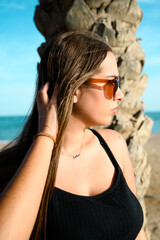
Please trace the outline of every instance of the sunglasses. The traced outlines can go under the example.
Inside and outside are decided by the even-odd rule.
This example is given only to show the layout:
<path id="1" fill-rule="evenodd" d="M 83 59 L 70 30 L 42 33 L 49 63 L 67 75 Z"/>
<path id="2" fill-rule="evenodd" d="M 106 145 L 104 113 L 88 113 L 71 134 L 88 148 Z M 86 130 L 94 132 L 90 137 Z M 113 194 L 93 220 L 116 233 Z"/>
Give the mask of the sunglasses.
<path id="1" fill-rule="evenodd" d="M 98 89 L 104 89 L 106 96 L 109 99 L 113 99 L 111 98 L 115 97 L 115 94 L 117 90 L 119 87 L 119 78 L 117 77 L 113 77 L 115 78 L 111 80 L 107 79 L 103 79 L 91 78 L 87 81 L 87 85 L 94 87 Z M 101 86 L 99 86 L 95 83 L 105 83 L 105 85 Z"/>

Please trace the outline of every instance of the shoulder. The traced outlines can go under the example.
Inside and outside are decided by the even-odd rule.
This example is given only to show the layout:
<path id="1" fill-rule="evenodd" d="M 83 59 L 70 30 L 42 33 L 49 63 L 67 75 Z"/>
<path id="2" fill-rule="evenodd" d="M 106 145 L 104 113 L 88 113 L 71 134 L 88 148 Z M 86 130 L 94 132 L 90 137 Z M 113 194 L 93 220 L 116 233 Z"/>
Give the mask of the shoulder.
<path id="1" fill-rule="evenodd" d="M 128 150 L 126 142 L 124 138 L 121 134 L 114 130 L 108 129 L 96 129 L 97 133 L 98 131 L 104 139 L 112 150 L 113 149 L 115 151 L 122 152 L 127 149 Z"/>
<path id="2" fill-rule="evenodd" d="M 100 133 L 102 136 L 103 137 L 107 140 L 111 142 L 114 142 L 115 144 L 118 143 L 124 144 L 126 143 L 124 137 L 118 132 L 114 130 L 110 129 L 96 129 L 96 131 Z"/>
<path id="3" fill-rule="evenodd" d="M 119 133 L 113 130 L 107 129 L 96 129 L 97 133 L 98 131 L 104 139 L 108 145 L 117 161 L 121 168 L 124 176 L 126 180 L 128 185 L 134 194 L 136 195 L 136 188 L 134 174 L 133 168 L 129 154 L 127 145 L 125 140 L 123 136 Z"/>
<path id="4" fill-rule="evenodd" d="M 128 152 L 128 148 L 126 142 L 124 138 L 121 134 L 114 130 L 108 129 L 96 129 L 96 130 L 104 139 L 108 145 L 116 159 L 119 165 L 121 166 L 122 170 L 124 170 L 128 161 L 130 161 L 129 153 Z"/>

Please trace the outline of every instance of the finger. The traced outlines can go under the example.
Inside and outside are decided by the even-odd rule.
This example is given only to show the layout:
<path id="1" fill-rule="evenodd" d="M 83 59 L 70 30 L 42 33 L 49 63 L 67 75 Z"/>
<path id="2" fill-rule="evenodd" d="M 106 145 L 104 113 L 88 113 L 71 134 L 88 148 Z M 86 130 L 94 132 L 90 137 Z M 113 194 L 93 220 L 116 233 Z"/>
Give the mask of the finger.
<path id="1" fill-rule="evenodd" d="M 58 89 L 58 85 L 56 82 L 55 85 L 53 93 L 51 97 L 51 101 L 52 103 L 56 103 L 57 101 Z"/>
<path id="2" fill-rule="evenodd" d="M 39 93 L 42 103 L 45 105 L 48 103 L 49 99 L 47 92 L 49 88 L 49 82 L 46 82 L 42 89 L 39 91 Z"/>
<path id="3" fill-rule="evenodd" d="M 36 102 L 38 110 L 39 112 L 40 107 L 42 104 L 41 99 L 39 94 L 37 94 L 36 98 Z"/>
<path id="4" fill-rule="evenodd" d="M 49 88 L 49 82 L 46 82 L 44 85 L 43 90 L 44 88 L 47 92 Z"/>

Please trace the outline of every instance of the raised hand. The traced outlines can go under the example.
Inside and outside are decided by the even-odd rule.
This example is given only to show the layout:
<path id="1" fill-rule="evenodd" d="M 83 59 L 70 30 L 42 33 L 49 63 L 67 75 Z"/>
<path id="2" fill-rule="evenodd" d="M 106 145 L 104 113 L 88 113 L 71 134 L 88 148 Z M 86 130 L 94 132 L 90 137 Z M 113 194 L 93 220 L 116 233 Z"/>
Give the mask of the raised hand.
<path id="1" fill-rule="evenodd" d="M 51 134 L 55 139 L 58 131 L 57 107 L 57 98 L 58 90 L 58 86 L 56 83 L 54 91 L 51 97 L 51 99 L 49 99 L 47 92 L 49 88 L 49 82 L 47 82 L 39 91 L 37 94 L 36 99 L 39 116 L 38 125 L 38 132 L 45 132 Z"/>

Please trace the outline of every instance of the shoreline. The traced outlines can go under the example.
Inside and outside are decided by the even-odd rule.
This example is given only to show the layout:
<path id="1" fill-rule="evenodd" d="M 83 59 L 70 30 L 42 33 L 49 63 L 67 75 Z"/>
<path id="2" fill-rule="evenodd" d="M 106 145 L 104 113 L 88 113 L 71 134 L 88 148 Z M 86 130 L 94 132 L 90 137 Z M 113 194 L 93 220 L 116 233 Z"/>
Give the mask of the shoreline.
<path id="1" fill-rule="evenodd" d="M 7 144 L 11 141 L 9 140 L 0 140 L 0 145 L 3 144 L 1 145 Z"/>
<path id="2" fill-rule="evenodd" d="M 0 140 L 0 145 L 2 145 L 7 144 L 13 140 L 13 139 L 9 140 Z M 153 135 L 158 136 L 158 134 L 160 138 L 160 132 L 152 132 L 150 136 L 150 139 L 148 141 L 153 137 L 152 136 L 152 135 L 155 136 Z M 147 145 L 148 142 L 144 145 L 144 146 Z"/>

